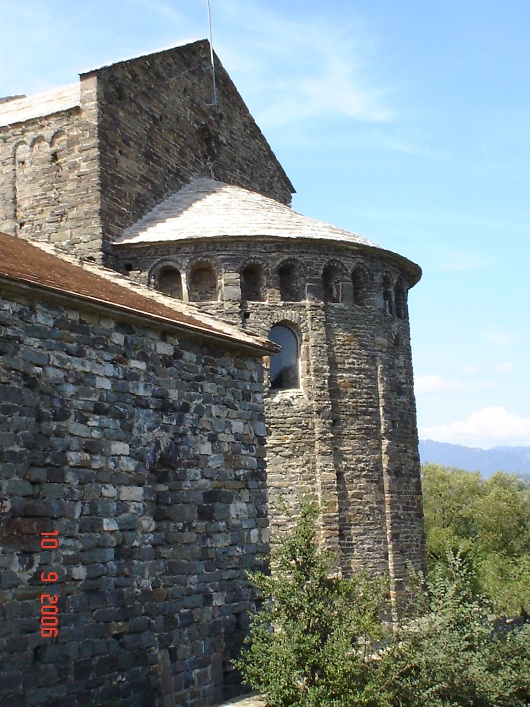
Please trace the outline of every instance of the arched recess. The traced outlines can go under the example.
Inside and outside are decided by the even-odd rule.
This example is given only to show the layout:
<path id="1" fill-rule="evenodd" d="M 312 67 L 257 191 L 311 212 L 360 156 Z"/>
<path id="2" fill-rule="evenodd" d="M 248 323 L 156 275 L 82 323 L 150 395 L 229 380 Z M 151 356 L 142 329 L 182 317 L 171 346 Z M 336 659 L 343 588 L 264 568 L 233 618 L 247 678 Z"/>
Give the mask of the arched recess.
<path id="1" fill-rule="evenodd" d="M 371 299 L 371 294 L 370 279 L 366 270 L 361 267 L 356 267 L 352 272 L 353 303 L 358 306 L 369 306 Z"/>
<path id="2" fill-rule="evenodd" d="M 192 267 L 189 276 L 189 301 L 198 302 L 217 301 L 219 296 L 219 290 L 217 273 L 211 263 L 203 261 L 204 262 L 195 263 Z"/>
<path id="3" fill-rule="evenodd" d="M 386 314 L 393 316 L 395 312 L 394 296 L 393 291 L 392 281 L 389 275 L 385 275 L 383 279 L 383 298 L 384 310 Z"/>
<path id="4" fill-rule="evenodd" d="M 58 170 L 62 169 L 62 163 L 67 155 L 67 136 L 63 130 L 58 130 L 53 136 L 50 142 L 51 160 Z"/>
<path id="5" fill-rule="evenodd" d="M 280 297 L 282 301 L 295 302 L 303 301 L 305 298 L 305 278 L 301 264 L 295 260 L 288 260 L 279 266 L 278 273 L 280 292 Z"/>
<path id="6" fill-rule="evenodd" d="M 396 316 L 400 319 L 404 320 L 407 316 L 407 301 L 406 290 L 403 282 L 401 278 L 398 278 L 395 285 L 394 292 L 394 296 Z"/>
<path id="7" fill-rule="evenodd" d="M 270 386 L 272 390 L 277 390 L 300 389 L 300 345 L 298 336 L 292 328 L 284 323 L 280 323 L 273 326 L 270 330 L 268 339 L 281 346 L 281 351 L 271 356 L 270 361 Z"/>
<path id="8" fill-rule="evenodd" d="M 330 303 L 339 303 L 343 301 L 343 292 L 344 270 L 337 263 L 330 262 L 323 268 L 322 278 L 324 297 L 324 301 Z"/>
<path id="9" fill-rule="evenodd" d="M 264 301 L 264 286 L 263 267 L 258 263 L 251 263 L 244 267 L 241 273 L 241 295 L 243 301 Z"/>
<path id="10" fill-rule="evenodd" d="M 162 267 L 158 272 L 155 278 L 155 286 L 157 290 L 164 293 L 179 299 L 182 299 L 183 295 L 182 278 L 180 271 L 174 266 L 169 264 Z"/>

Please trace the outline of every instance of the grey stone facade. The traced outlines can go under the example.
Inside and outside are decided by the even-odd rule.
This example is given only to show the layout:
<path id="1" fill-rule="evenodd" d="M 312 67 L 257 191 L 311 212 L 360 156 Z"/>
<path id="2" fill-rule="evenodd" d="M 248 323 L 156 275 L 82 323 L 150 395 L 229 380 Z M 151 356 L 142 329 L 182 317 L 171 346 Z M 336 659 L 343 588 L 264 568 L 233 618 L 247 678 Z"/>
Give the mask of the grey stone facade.
<path id="1" fill-rule="evenodd" d="M 406 260 L 358 244 L 302 240 L 294 244 L 279 238 L 233 239 L 214 238 L 168 243 L 120 245 L 121 260 L 131 264 L 136 278 L 153 287 L 162 268 L 171 265 L 182 274 L 185 284 L 196 262 L 210 263 L 219 275 L 218 300 L 198 303 L 203 310 L 266 337 L 273 324 L 285 324 L 295 331 L 300 340 L 300 389 L 270 391 L 266 401 L 268 435 L 267 460 L 271 531 L 273 537 L 293 523 L 282 511 L 283 506 L 296 514 L 299 494 L 306 493 L 320 500 L 324 507 L 323 536 L 327 545 L 340 551 L 342 569 L 346 574 L 361 567 L 390 574 L 393 590 L 401 589 L 408 562 L 418 570 L 424 569 L 425 559 L 419 461 L 406 298 L 399 317 L 394 303 L 400 283 L 414 282 L 418 272 Z M 279 271 L 286 262 L 296 264 L 302 274 L 301 302 L 282 301 Z M 241 290 L 241 274 L 250 262 L 261 271 L 263 282 L 263 301 L 244 300 Z M 341 302 L 328 301 L 323 280 L 325 267 L 336 262 Z M 367 277 L 364 304 L 355 304 L 353 275 L 360 271 Z M 385 278 L 391 282 L 392 300 L 388 303 L 384 297 Z"/>
<path id="2" fill-rule="evenodd" d="M 145 316 L 128 314 L 85 300 L 75 302 L 58 292 L 48 292 L 19 279 L 0 277 L 0 476 L 2 492 L 0 515 L 1 556 L 0 599 L 0 701 L 2 705 L 211 705 L 230 695 L 232 676 L 229 661 L 242 639 L 253 595 L 245 571 L 261 567 L 268 548 L 261 344 L 240 340 L 236 332 L 199 333 Z M 58 637 L 40 635 L 42 595 L 58 595 Z M 58 549 L 41 549 L 41 532 L 58 532 Z M 57 572 L 57 581 L 46 584 L 42 573 Z M 5 235 L 0 250 L 6 258 Z M 19 255 L 27 258 L 29 245 Z"/>
<path id="3" fill-rule="evenodd" d="M 107 266 L 127 280 L 129 290 L 161 304 L 156 325 L 102 313 L 84 315 L 64 291 L 59 305 L 21 298 L 3 300 L 5 401 L 1 442 L 9 554 L 2 557 L 9 622 L 22 610 L 21 640 L 5 642 L 9 688 L 19 695 L 42 689 L 70 704 L 92 704 L 81 690 L 73 703 L 76 678 L 104 704 L 215 704 L 232 679 L 227 660 L 242 635 L 252 596 L 243 578 L 244 568 L 261 564 L 267 541 L 267 513 L 274 538 L 293 523 L 301 494 L 322 502 L 321 542 L 337 551 L 344 575 L 363 567 L 388 576 L 393 597 L 401 591 L 408 566 L 425 570 L 425 549 L 407 298 L 421 274 L 419 266 L 357 235 L 304 217 L 289 207 L 293 187 L 225 71 L 218 65 L 219 106 L 212 106 L 208 43 L 197 43 L 82 74 L 79 85 L 32 99 L 20 98 L 0 103 L 0 225 L 10 236 L 35 240 L 89 263 Z M 37 593 L 32 577 L 38 561 L 28 536 L 54 518 L 66 537 L 61 592 L 68 599 L 68 632 L 60 645 L 45 645 L 32 635 Z M 262 340 L 276 327 L 293 339 L 290 383 L 274 378 L 279 358 Z M 186 318 L 187 331 L 162 335 L 168 307 Z M 31 685 L 26 676 L 41 666 L 45 684 Z M 118 297 L 116 307 L 132 306 Z M 266 353 L 264 366 L 255 358 Z"/>
<path id="4" fill-rule="evenodd" d="M 224 69 L 218 61 L 217 82 L 220 107 L 212 106 L 209 44 L 202 41 L 179 48 L 124 62 L 81 75 L 79 86 L 57 92 L 45 101 L 40 97 L 10 101 L 0 105 L 0 222 L 5 233 L 53 242 L 99 261 L 111 253 L 109 244 L 157 203 L 186 184 L 192 177 L 210 177 L 253 189 L 288 204 L 294 189 Z"/>

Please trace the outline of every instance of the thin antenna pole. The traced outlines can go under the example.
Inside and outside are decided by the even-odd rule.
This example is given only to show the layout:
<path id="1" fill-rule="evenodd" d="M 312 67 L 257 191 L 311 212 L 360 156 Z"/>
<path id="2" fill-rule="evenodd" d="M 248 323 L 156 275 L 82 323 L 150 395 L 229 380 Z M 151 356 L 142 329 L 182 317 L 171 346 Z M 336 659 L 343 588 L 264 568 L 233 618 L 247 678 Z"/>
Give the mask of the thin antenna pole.
<path id="1" fill-rule="evenodd" d="M 214 56 L 212 34 L 211 12 L 210 7 L 210 0 L 207 0 L 208 16 L 209 27 L 210 43 L 210 47 L 211 63 L 212 71 L 213 93 L 213 106 L 217 106 L 217 99 L 216 78 L 215 71 Z"/>

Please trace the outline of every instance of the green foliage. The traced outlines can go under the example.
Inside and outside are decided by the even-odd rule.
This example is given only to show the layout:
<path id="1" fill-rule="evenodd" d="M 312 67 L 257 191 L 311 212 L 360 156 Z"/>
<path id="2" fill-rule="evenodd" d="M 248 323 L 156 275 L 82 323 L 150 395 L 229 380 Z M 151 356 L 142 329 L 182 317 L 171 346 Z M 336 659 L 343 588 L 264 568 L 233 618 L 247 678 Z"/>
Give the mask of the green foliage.
<path id="1" fill-rule="evenodd" d="M 271 707 L 283 707 L 289 705 L 345 707 L 352 704 L 381 707 L 387 704 L 377 688 L 378 663 L 371 659 L 375 643 L 381 641 L 386 632 L 379 615 L 383 604 L 383 584 L 366 576 L 344 579 L 331 575 L 336 560 L 334 555 L 320 550 L 316 542 L 315 520 L 319 511 L 304 502 L 299 521 L 293 534 L 271 553 L 272 576 L 255 573 L 251 579 L 260 590 L 264 608 L 252 618 L 250 638 L 239 660 L 235 662 L 245 681 L 267 695 L 267 704 Z"/>
<path id="2" fill-rule="evenodd" d="M 423 485 L 426 535 L 430 573 L 448 572 L 447 552 L 458 554 L 472 568 L 475 591 L 485 594 L 494 604 L 497 611 L 501 613 L 529 615 L 530 611 L 530 484 L 512 475 L 499 473 L 488 479 L 482 479 L 480 474 L 434 465 L 425 465 L 423 469 Z"/>
<path id="3" fill-rule="evenodd" d="M 445 707 L 451 705 L 466 707 L 515 707 L 530 704 L 530 626 L 526 625 L 522 630 L 508 631 L 490 615 L 488 604 L 476 596 L 472 590 L 473 576 L 463 559 L 457 555 L 448 560 L 448 571 L 429 582 L 429 589 L 418 616 L 402 622 L 391 645 L 383 658 L 386 689 L 392 693 L 391 704 L 406 707 Z"/>
<path id="4" fill-rule="evenodd" d="M 269 707 L 305 706 L 310 707 L 517 707 L 530 704 L 530 624 L 510 632 L 490 615 L 491 606 L 477 595 L 474 585 L 474 567 L 462 553 L 449 554 L 444 570 L 435 574 L 426 591 L 423 577 L 416 577 L 415 596 L 408 615 L 390 632 L 383 583 L 363 575 L 350 579 L 342 579 L 332 574 L 336 557 L 317 548 L 315 524 L 318 511 L 304 503 L 295 531 L 280 544 L 272 555 L 273 576 L 256 573 L 252 579 L 260 591 L 263 608 L 251 618 L 251 634 L 236 665 L 245 681 L 264 694 Z"/>

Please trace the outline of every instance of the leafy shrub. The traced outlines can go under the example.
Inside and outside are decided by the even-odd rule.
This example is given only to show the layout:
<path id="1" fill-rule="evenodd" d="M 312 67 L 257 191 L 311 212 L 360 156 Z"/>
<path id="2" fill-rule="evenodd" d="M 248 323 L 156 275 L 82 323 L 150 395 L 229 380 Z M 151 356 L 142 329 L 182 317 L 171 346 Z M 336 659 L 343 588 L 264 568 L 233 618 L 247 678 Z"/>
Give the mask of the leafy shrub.
<path id="1" fill-rule="evenodd" d="M 304 503 L 295 531 L 272 552 L 272 576 L 253 574 L 253 581 L 260 591 L 263 608 L 251 617 L 250 635 L 240 657 L 235 663 L 247 683 L 266 695 L 268 707 L 304 706 L 309 707 L 514 707 L 530 704 L 530 625 L 511 631 L 491 616 L 489 604 L 478 598 L 474 589 L 473 567 L 458 553 L 449 556 L 443 572 L 433 575 L 425 592 L 422 578 L 418 578 L 415 598 L 408 616 L 403 617 L 393 631 L 389 630 L 383 583 L 365 575 L 344 579 L 333 575 L 336 559 L 333 554 L 318 549 L 315 522 L 319 511 Z"/>
<path id="2" fill-rule="evenodd" d="M 375 644 L 384 638 L 385 630 L 379 615 L 383 605 L 383 585 L 378 581 L 363 575 L 348 580 L 331 575 L 336 559 L 332 553 L 322 551 L 317 547 L 315 521 L 319 510 L 303 503 L 299 520 L 292 535 L 285 539 L 271 554 L 272 577 L 258 572 L 251 577 L 261 593 L 264 608 L 252 617 L 249 641 L 235 665 L 241 672 L 245 681 L 266 695 L 269 707 L 282 707 L 290 705 L 346 707 L 353 704 L 380 707 L 387 704 L 377 688 L 377 662 L 370 659 Z"/>
<path id="3" fill-rule="evenodd" d="M 475 596 L 473 590 L 474 579 L 469 568 L 459 555 L 448 558 L 449 571 L 434 576 L 429 582 L 428 593 L 423 599 L 424 607 L 416 618 L 402 620 L 391 645 L 385 653 L 382 680 L 392 695 L 391 704 L 411 707 L 439 707 L 451 705 L 466 707 L 513 707 L 530 704 L 530 626 L 511 631 L 489 613 L 488 603 Z"/>
<path id="4" fill-rule="evenodd" d="M 530 616 L 530 483 L 509 474 L 500 472 L 485 480 L 479 474 L 427 463 L 422 470 L 422 477 L 429 572 L 449 570 L 447 565 L 448 549 L 454 554 L 458 553 L 473 570 L 474 591 L 486 595 L 500 613 Z"/>

